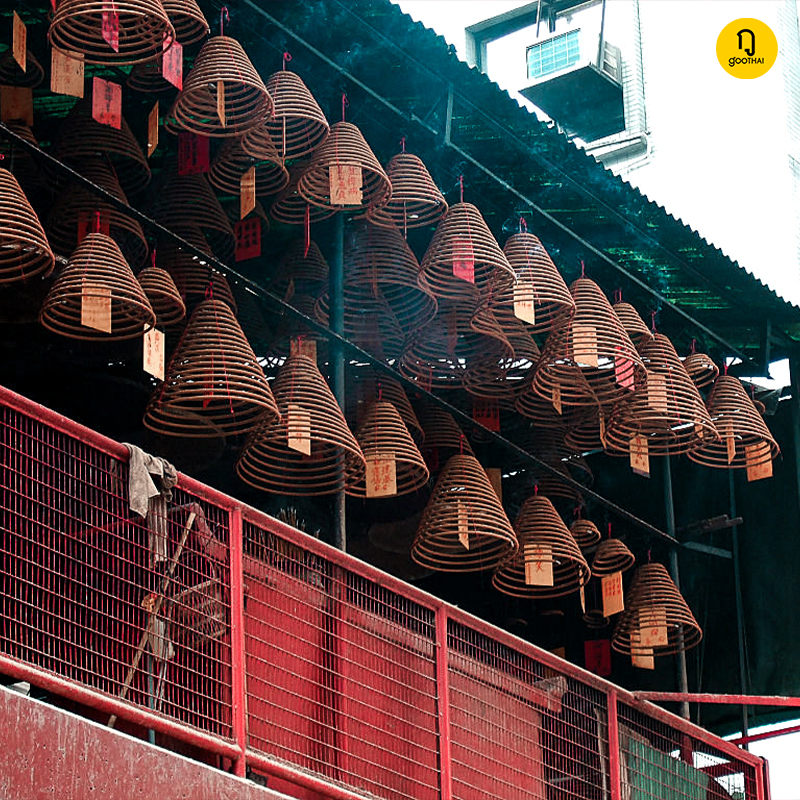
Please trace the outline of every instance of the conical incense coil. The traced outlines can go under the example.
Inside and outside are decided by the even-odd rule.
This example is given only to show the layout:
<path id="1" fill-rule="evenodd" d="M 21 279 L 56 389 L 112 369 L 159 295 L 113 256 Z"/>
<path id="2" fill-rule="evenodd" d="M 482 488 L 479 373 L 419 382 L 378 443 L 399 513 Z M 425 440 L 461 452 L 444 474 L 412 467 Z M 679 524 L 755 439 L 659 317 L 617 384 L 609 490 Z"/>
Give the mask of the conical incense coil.
<path id="1" fill-rule="evenodd" d="M 160 0 L 114 0 L 113 4 L 105 0 L 59 0 L 48 33 L 49 44 L 60 49 L 82 53 L 86 63 L 124 65 L 156 59 L 175 39 L 175 31 Z M 118 47 L 113 49 L 104 36 L 104 19 L 111 10 L 118 14 Z"/>
<path id="2" fill-rule="evenodd" d="M 588 414 L 571 416 L 567 424 L 567 432 L 565 438 L 566 445 L 575 451 L 587 454 L 593 451 L 600 451 L 605 449 L 605 431 L 607 418 L 610 414 L 607 409 L 598 408 L 589 410 Z"/>
<path id="3" fill-rule="evenodd" d="M 206 437 L 220 431 L 223 435 L 246 433 L 263 420 L 278 421 L 279 412 L 261 367 L 229 306 L 220 300 L 209 299 L 203 302 L 195 309 L 167 368 L 164 384 L 154 392 L 145 414 L 144 423 L 146 427 L 167 435 Z M 216 427 L 210 431 L 194 421 L 193 414 L 211 422 Z"/>
<path id="4" fill-rule="evenodd" d="M 618 652 L 637 656 L 656 656 L 672 654 L 690 649 L 700 642 L 703 634 L 691 611 L 662 564 L 650 563 L 638 568 L 626 597 L 626 606 L 619 619 L 612 637 L 612 648 Z"/>
<path id="5" fill-rule="evenodd" d="M 30 151 L 13 139 L 0 137 L 0 153 L 4 168 L 10 171 L 28 198 L 42 196 L 50 191 L 40 170 L 38 161 Z M 22 122 L 14 121 L 7 121 L 2 123 L 11 131 L 30 144 L 39 148 L 39 144 L 30 127 Z M 37 205 L 35 200 L 31 205 Z"/>
<path id="6" fill-rule="evenodd" d="M 151 207 L 151 213 L 160 224 L 171 230 L 199 229 L 204 235 L 214 254 L 222 261 L 228 261 L 233 257 L 235 239 L 232 227 L 228 218 L 204 175 L 200 174 L 179 175 L 174 173 L 166 174 L 159 180 Z"/>
<path id="7" fill-rule="evenodd" d="M 187 131 L 213 138 L 238 137 L 262 123 L 273 114 L 273 102 L 263 82 L 239 42 L 231 37 L 221 35 L 212 38 L 204 43 L 165 121 L 165 126 L 172 132 Z"/>
<path id="8" fill-rule="evenodd" d="M 27 68 L 23 71 L 13 56 L 13 52 L 10 47 L 0 58 L 0 85 L 36 88 L 41 84 L 44 78 L 44 70 L 30 50 L 26 50 L 25 63 Z"/>
<path id="9" fill-rule="evenodd" d="M 39 220 L 14 176 L 6 169 L 0 167 L 0 285 L 24 281 L 36 276 L 46 277 L 52 272 L 55 262 L 55 258 Z"/>
<path id="10" fill-rule="evenodd" d="M 286 359 L 273 384 L 275 397 L 282 414 L 281 422 L 261 424 L 249 437 L 236 464 L 236 473 L 248 484 L 264 491 L 295 496 L 310 496 L 331 494 L 343 487 L 345 460 L 349 463 L 348 481 L 357 482 L 365 472 L 365 462 L 359 446 L 347 425 L 333 395 L 314 362 L 307 355 L 295 354 Z"/>
<path id="11" fill-rule="evenodd" d="M 627 400 L 616 407 L 608 421 L 605 439 L 605 450 L 610 454 L 628 454 L 634 436 L 646 437 L 648 455 L 675 455 L 687 452 L 705 440 L 717 438 L 715 428 L 697 389 L 686 372 L 669 339 L 657 332 L 651 341 L 643 342 L 638 349 L 647 367 L 645 385 Z"/>
<path id="12" fill-rule="evenodd" d="M 514 282 L 514 272 L 475 205 L 462 202 L 452 206 L 437 227 L 421 263 L 421 272 L 432 292 L 438 299 L 475 303 L 483 290 L 491 283 L 494 293 L 499 297 L 506 286 Z"/>
<path id="13" fill-rule="evenodd" d="M 289 183 L 276 198 L 270 207 L 270 216 L 280 222 L 292 225 L 308 225 L 329 218 L 339 210 L 335 207 L 323 207 L 310 204 L 298 191 L 298 183 L 308 165 L 300 163 L 292 165 L 289 171 Z"/>
<path id="14" fill-rule="evenodd" d="M 276 269 L 275 275 L 269 285 L 271 291 L 279 296 L 290 298 L 296 293 L 318 296 L 327 288 L 329 267 L 317 244 L 311 239 L 307 244 L 301 239 L 293 239 L 288 245 Z"/>
<path id="15" fill-rule="evenodd" d="M 48 329 L 71 338 L 85 340 L 118 340 L 138 338 L 155 325 L 156 318 L 150 303 L 113 238 L 100 233 L 89 233 L 70 257 L 69 261 L 52 286 L 40 312 L 40 321 Z M 100 321 L 97 328 L 85 324 L 88 306 L 95 303 L 105 307 L 105 320 Z M 106 330 L 99 328 L 108 325 Z"/>
<path id="16" fill-rule="evenodd" d="M 628 397 L 635 388 L 641 386 L 644 378 L 644 364 L 605 296 L 594 282 L 586 278 L 578 278 L 569 288 L 576 304 L 576 313 L 570 320 L 560 323 L 553 328 L 546 342 L 532 382 L 532 391 L 555 404 L 556 395 L 560 407 L 610 405 Z"/>
<path id="17" fill-rule="evenodd" d="M 145 94 L 173 94 L 177 88 L 163 76 L 163 57 L 154 61 L 150 61 L 134 65 L 125 82 L 130 89 Z"/>
<path id="18" fill-rule="evenodd" d="M 423 515 L 411 552 L 414 561 L 432 569 L 445 572 L 471 572 L 492 568 L 514 554 L 518 547 L 515 533 L 483 468 L 473 455 L 453 455 L 439 476 Z"/>
<path id="19" fill-rule="evenodd" d="M 451 414 L 431 403 L 424 403 L 418 410 L 418 419 L 424 433 L 424 444 L 423 453 L 432 474 L 438 473 L 452 455 L 459 454 L 475 455 L 469 441 Z"/>
<path id="20" fill-rule="evenodd" d="M 389 201 L 392 189 L 389 179 L 358 128 L 353 124 L 342 121 L 331 126 L 329 137 L 315 150 L 308 166 L 300 178 L 297 187 L 299 192 L 311 205 L 334 210 L 361 210 L 371 207 L 381 207 Z M 341 196 L 331 194 L 336 176 L 353 191 L 341 192 Z"/>
<path id="21" fill-rule="evenodd" d="M 649 329 L 636 310 L 630 303 L 619 301 L 613 305 L 613 309 L 631 340 L 637 347 L 646 342 L 652 341 L 653 337 L 653 332 Z"/>
<path id="22" fill-rule="evenodd" d="M 310 156 L 313 152 L 329 135 L 330 127 L 319 105 L 300 77 L 296 73 L 286 70 L 282 70 L 271 75 L 267 80 L 266 87 L 274 102 L 274 114 L 265 122 L 263 127 L 257 127 L 245 134 L 242 144 L 245 151 L 256 156 L 251 147 L 258 148 L 257 140 L 265 135 L 269 136 L 280 158 L 293 160 Z"/>
<path id="23" fill-rule="evenodd" d="M 120 129 L 97 122 L 92 116 L 91 98 L 78 102 L 63 121 L 53 144 L 51 155 L 80 172 L 86 160 L 105 160 L 111 167 L 123 191 L 127 194 L 136 193 L 148 185 L 151 179 L 150 167 L 126 120 L 122 117 Z M 56 169 L 45 169 L 52 184 L 59 185 L 64 183 Z"/>
<path id="24" fill-rule="evenodd" d="M 186 316 L 186 307 L 172 278 L 166 270 L 153 264 L 141 270 L 137 278 L 154 311 L 158 325 L 167 326 L 180 322 Z"/>
<path id="25" fill-rule="evenodd" d="M 474 397 L 507 401 L 508 407 L 512 405 L 511 388 L 506 379 L 508 370 L 514 365 L 516 355 L 510 342 L 491 311 L 487 308 L 479 309 L 470 319 L 470 330 L 482 335 L 467 363 L 463 381 L 464 389 Z"/>
<path id="26" fill-rule="evenodd" d="M 160 0 L 174 28 L 177 41 L 182 45 L 190 45 L 202 39 L 210 33 L 210 26 L 195 0 Z"/>
<path id="27" fill-rule="evenodd" d="M 708 397 L 707 407 L 719 437 L 705 437 L 694 450 L 689 451 L 688 455 L 691 460 L 710 467 L 725 468 L 744 468 L 761 466 L 777 458 L 780 454 L 780 448 L 738 378 L 726 375 L 719 375 Z"/>
<path id="28" fill-rule="evenodd" d="M 575 519 L 570 526 L 570 531 L 574 539 L 580 548 L 585 549 L 590 547 L 600 541 L 601 537 L 600 532 L 595 523 L 590 520 L 584 519 Z"/>
<path id="29" fill-rule="evenodd" d="M 561 275 L 540 240 L 532 234 L 522 232 L 512 235 L 506 242 L 503 251 L 515 275 L 515 280 L 489 295 L 483 297 L 480 303 L 491 305 L 503 329 L 509 319 L 524 321 L 524 325 L 530 333 L 546 333 L 557 323 L 572 316 L 575 310 L 575 303 Z"/>
<path id="30" fill-rule="evenodd" d="M 367 304 L 385 302 L 392 311 L 405 336 L 412 334 L 431 321 L 436 316 L 437 302 L 423 282 L 418 281 L 419 265 L 408 244 L 396 228 L 383 228 L 361 221 L 346 242 L 344 256 L 345 272 L 344 285 L 345 307 L 357 308 Z M 326 316 L 328 311 L 328 291 L 320 296 L 320 306 Z"/>
<path id="31" fill-rule="evenodd" d="M 255 195 L 262 196 L 274 194 L 282 190 L 288 184 L 289 174 L 281 158 L 267 136 L 263 136 L 258 143 L 259 147 L 247 153 L 244 149 L 241 140 L 228 139 L 220 148 L 211 166 L 209 177 L 210 183 L 222 192 L 240 196 L 242 178 L 251 168 L 255 167 Z"/>
<path id="32" fill-rule="evenodd" d="M 514 526 L 519 543 L 519 549 L 513 557 L 502 564 L 493 575 L 492 584 L 496 589 L 511 596 L 527 598 L 558 597 L 573 593 L 588 582 L 591 576 L 589 567 L 575 541 L 548 498 L 541 495 L 536 495 L 527 499 L 521 509 Z"/>
<path id="33" fill-rule="evenodd" d="M 403 152 L 394 156 L 387 165 L 386 172 L 392 186 L 392 196 L 388 203 L 380 208 L 369 208 L 366 217 L 377 226 L 395 227 L 405 235 L 406 230 L 438 223 L 448 210 L 448 204 L 419 156 Z"/>
<path id="34" fill-rule="evenodd" d="M 528 453 L 534 454 L 540 461 L 567 469 L 566 473 L 572 476 L 584 485 L 589 486 L 593 483 L 594 477 L 591 469 L 580 453 L 570 449 L 565 442 L 565 428 L 540 428 L 529 424 L 521 426 L 515 433 L 513 440 L 517 446 Z M 510 464 L 519 464 L 520 468 L 525 468 L 530 464 L 530 460 L 510 454 L 509 460 Z"/>
<path id="35" fill-rule="evenodd" d="M 704 353 L 697 352 L 693 352 L 685 358 L 683 363 L 687 372 L 697 388 L 702 389 L 714 383 L 719 375 L 719 369 L 712 359 Z"/>
<path id="36" fill-rule="evenodd" d="M 579 489 L 573 485 L 574 478 L 560 461 L 550 461 L 542 459 L 550 467 L 552 471 L 535 464 L 531 465 L 528 470 L 535 479 L 535 484 L 540 492 L 554 502 L 561 501 L 573 505 L 583 505 L 585 501 Z"/>
<path id="37" fill-rule="evenodd" d="M 516 398 L 525 391 L 527 386 L 541 355 L 538 345 L 522 324 L 518 326 L 512 323 L 502 327 L 513 349 L 513 360 L 506 372 L 506 381 L 508 385 L 509 395 L 516 403 Z"/>
<path id="38" fill-rule="evenodd" d="M 429 471 L 424 460 L 397 410 L 388 400 L 379 400 L 370 405 L 356 430 L 356 438 L 369 468 L 372 461 L 392 461 L 396 491 L 387 491 L 384 496 L 404 495 L 418 491 L 428 483 Z M 365 475 L 360 460 L 356 460 L 356 479 L 351 478 L 350 467 L 352 459 L 347 460 L 347 494 L 359 497 L 369 496 L 369 474 Z"/>
<path id="39" fill-rule="evenodd" d="M 602 541 L 595 551 L 591 567 L 593 576 L 605 576 L 620 572 L 625 572 L 635 565 L 635 557 L 624 543 L 618 539 L 609 538 Z"/>
<path id="40" fill-rule="evenodd" d="M 551 398 L 546 399 L 533 392 L 531 385 L 534 375 L 529 373 L 522 381 L 517 393 L 515 408 L 519 414 L 530 419 L 539 427 L 561 428 L 565 426 L 569 429 L 596 417 L 595 407 L 576 408 L 578 407 L 565 408 L 560 406 L 560 394 L 558 401 L 558 406 L 554 406 Z"/>

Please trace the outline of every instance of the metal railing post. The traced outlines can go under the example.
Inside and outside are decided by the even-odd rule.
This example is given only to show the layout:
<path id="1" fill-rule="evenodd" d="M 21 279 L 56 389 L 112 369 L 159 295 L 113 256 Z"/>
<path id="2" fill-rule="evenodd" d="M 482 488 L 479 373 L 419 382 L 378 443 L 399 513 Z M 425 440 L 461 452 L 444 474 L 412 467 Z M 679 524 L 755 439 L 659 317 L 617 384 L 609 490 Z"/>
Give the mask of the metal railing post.
<path id="1" fill-rule="evenodd" d="M 617 691 L 609 690 L 607 694 L 608 743 L 609 763 L 609 778 L 610 800 L 621 800 L 621 773 L 618 718 Z"/>
<path id="2" fill-rule="evenodd" d="M 243 540 L 242 510 L 238 505 L 230 509 L 230 547 L 229 551 L 230 565 L 230 602 L 232 701 L 232 719 L 233 737 L 240 754 L 235 763 L 235 774 L 243 778 L 246 774 L 247 722 L 246 671 L 244 624 Z"/>
<path id="3" fill-rule="evenodd" d="M 452 800 L 452 766 L 450 732 L 448 632 L 448 618 L 447 609 L 443 606 L 436 608 L 436 672 L 437 690 L 439 763 L 440 769 L 440 800 Z"/>

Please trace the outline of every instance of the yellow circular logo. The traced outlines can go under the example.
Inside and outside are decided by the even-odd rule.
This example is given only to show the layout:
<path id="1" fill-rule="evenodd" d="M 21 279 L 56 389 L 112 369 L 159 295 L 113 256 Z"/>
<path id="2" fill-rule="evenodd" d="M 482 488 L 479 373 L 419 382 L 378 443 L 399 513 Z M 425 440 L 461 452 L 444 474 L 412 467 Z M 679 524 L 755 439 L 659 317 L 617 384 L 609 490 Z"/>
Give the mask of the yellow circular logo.
<path id="1" fill-rule="evenodd" d="M 775 63 L 778 51 L 778 43 L 775 35 L 768 25 L 757 19 L 751 18 L 741 18 L 731 22 L 723 28 L 717 39 L 716 48 L 717 57 L 724 70 L 735 77 L 743 79 L 757 78 L 765 74 Z"/>

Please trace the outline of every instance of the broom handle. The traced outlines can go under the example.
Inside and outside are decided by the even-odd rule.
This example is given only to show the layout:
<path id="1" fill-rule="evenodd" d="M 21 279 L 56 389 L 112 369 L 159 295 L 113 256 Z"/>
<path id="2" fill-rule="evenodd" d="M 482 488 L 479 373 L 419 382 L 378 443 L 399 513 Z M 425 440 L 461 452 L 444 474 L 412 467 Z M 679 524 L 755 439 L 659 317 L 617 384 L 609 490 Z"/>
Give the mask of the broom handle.
<path id="1" fill-rule="evenodd" d="M 156 618 L 164 601 L 166 592 L 169 587 L 176 567 L 196 516 L 195 512 L 191 512 L 188 517 L 180 540 L 163 577 L 159 595 L 156 599 L 148 618 L 148 622 L 140 638 L 136 653 L 127 673 L 122 689 L 119 694 L 119 700 L 125 700 L 147 643 L 151 630 L 152 625 Z M 118 715 L 111 715 L 106 726 L 113 728 Z"/>

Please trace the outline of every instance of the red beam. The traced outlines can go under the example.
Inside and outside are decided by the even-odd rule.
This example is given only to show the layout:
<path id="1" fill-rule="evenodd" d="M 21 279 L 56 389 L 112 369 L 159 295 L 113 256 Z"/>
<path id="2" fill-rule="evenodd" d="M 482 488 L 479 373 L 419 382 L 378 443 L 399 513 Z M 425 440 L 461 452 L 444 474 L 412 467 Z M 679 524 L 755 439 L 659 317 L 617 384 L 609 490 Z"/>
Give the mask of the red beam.
<path id="1" fill-rule="evenodd" d="M 682 702 L 716 704 L 727 704 L 751 706 L 800 707 L 800 697 L 749 695 L 667 692 L 646 691 L 640 691 L 634 693 L 637 698 L 654 702 Z"/>
<path id="2" fill-rule="evenodd" d="M 772 731 L 749 735 L 735 739 L 729 740 L 733 743 L 739 745 L 746 744 L 752 742 L 760 741 L 792 733 L 800 732 L 800 725 L 796 725 L 778 729 Z"/>
<path id="3" fill-rule="evenodd" d="M 233 738 L 240 750 L 240 754 L 235 764 L 235 775 L 242 777 L 246 776 L 247 719 L 246 713 L 246 664 L 245 643 L 243 559 L 243 529 L 241 507 L 235 507 L 230 510 L 229 523 L 230 547 L 230 590 L 231 660 L 232 716 Z"/>

